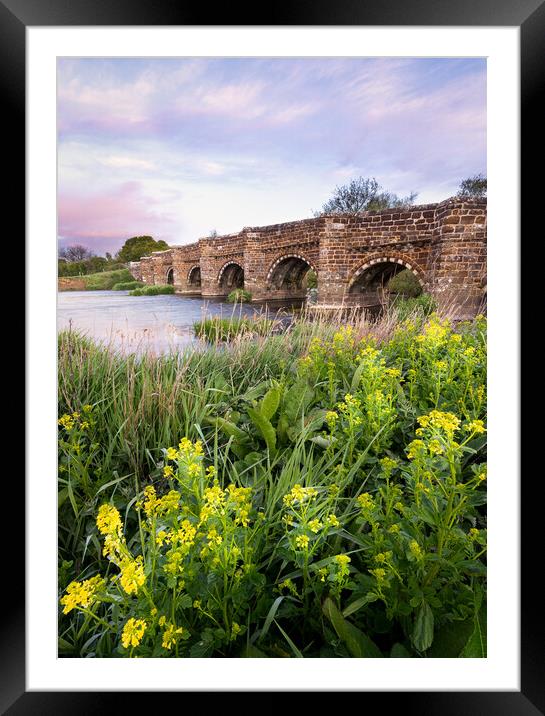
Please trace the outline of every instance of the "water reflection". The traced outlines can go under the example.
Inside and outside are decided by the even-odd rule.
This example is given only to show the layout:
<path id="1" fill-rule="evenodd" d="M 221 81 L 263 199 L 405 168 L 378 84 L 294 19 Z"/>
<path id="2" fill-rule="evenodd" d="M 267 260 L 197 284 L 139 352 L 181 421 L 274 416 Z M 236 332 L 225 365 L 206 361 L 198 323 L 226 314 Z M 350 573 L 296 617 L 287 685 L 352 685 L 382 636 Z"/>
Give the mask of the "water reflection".
<path id="1" fill-rule="evenodd" d="M 244 304 L 235 306 L 224 302 L 207 300 L 197 297 L 185 297 L 174 295 L 132 297 L 125 291 L 59 292 L 57 304 L 57 327 L 58 331 L 72 327 L 98 342 L 123 352 L 139 353 L 148 352 L 155 354 L 173 352 L 190 346 L 197 347 L 203 344 L 193 335 L 193 323 L 207 316 L 220 316 L 225 317 L 264 314 L 275 316 L 280 307 L 267 307 Z M 285 306 L 279 310 L 284 316 L 288 312 Z"/>

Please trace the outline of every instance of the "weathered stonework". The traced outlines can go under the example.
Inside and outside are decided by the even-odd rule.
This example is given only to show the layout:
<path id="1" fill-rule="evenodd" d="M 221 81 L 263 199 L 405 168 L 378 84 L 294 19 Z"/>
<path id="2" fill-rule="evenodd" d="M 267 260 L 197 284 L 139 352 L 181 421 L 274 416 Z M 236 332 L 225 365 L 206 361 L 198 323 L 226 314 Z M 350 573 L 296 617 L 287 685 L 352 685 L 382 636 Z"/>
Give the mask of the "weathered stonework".
<path id="1" fill-rule="evenodd" d="M 251 293 L 253 301 L 266 301 L 304 298 L 306 291 L 306 275 L 311 268 L 318 276 L 318 306 L 374 305 L 380 301 L 382 288 L 389 278 L 403 268 L 411 270 L 426 290 L 438 299 L 456 303 L 460 317 L 469 317 L 477 312 L 486 297 L 486 199 L 461 201 L 454 198 L 435 204 L 416 206 L 406 210 L 391 209 L 378 212 L 367 212 L 359 216 L 333 215 L 261 227 L 247 227 L 235 234 L 201 239 L 192 244 L 172 247 L 130 264 L 131 272 L 146 283 L 173 283 L 178 293 L 224 298 L 235 287 L 243 287 Z"/>

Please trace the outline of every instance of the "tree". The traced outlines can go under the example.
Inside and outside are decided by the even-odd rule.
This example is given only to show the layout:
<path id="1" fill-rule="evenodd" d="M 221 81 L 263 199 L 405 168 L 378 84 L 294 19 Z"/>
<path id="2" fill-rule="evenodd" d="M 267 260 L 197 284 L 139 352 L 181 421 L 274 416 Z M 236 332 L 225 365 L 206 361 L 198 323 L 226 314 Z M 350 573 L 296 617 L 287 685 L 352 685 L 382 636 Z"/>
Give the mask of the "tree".
<path id="1" fill-rule="evenodd" d="M 331 198 L 323 205 L 320 211 L 314 213 L 315 217 L 327 214 L 346 214 L 357 215 L 366 211 L 374 211 L 392 208 L 405 208 L 414 204 L 417 194 L 413 192 L 406 197 L 399 197 L 395 194 L 384 190 L 374 178 L 365 178 L 361 176 L 345 185 L 336 187 Z"/>
<path id="2" fill-rule="evenodd" d="M 123 246 L 116 255 L 116 260 L 126 263 L 132 261 L 138 261 L 143 256 L 151 255 L 152 252 L 165 250 L 169 248 L 168 244 L 162 240 L 157 241 L 150 236 L 136 236 L 126 240 Z"/>
<path id="3" fill-rule="evenodd" d="M 485 198 L 487 194 L 487 178 L 481 173 L 472 177 L 466 178 L 460 183 L 457 195 L 458 198 Z"/>
<path id="4" fill-rule="evenodd" d="M 216 229 L 212 229 L 209 233 L 209 238 L 214 238 L 218 237 L 218 233 Z"/>
<path id="5" fill-rule="evenodd" d="M 80 262 L 95 256 L 94 252 L 82 245 L 77 244 L 61 248 L 58 254 L 59 258 L 64 259 L 69 262 Z"/>

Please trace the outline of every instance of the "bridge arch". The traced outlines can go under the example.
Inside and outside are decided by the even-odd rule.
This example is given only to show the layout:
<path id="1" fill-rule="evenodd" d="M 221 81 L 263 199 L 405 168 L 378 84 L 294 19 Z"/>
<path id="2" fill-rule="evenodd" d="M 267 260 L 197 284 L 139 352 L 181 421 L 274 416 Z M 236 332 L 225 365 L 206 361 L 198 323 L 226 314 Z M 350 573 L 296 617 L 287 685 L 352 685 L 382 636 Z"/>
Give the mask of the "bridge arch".
<path id="1" fill-rule="evenodd" d="M 363 297 L 365 302 L 380 302 L 380 293 L 386 286 L 390 279 L 402 270 L 409 270 L 415 276 L 423 290 L 426 290 L 427 286 L 423 270 L 412 261 L 402 257 L 385 254 L 366 261 L 354 271 L 348 282 L 348 294 L 353 298 L 359 296 Z"/>
<path id="2" fill-rule="evenodd" d="M 175 268 L 171 267 L 167 269 L 166 276 L 166 281 L 168 285 L 174 285 L 174 269 Z"/>
<path id="3" fill-rule="evenodd" d="M 189 270 L 187 274 L 187 283 L 189 287 L 199 288 L 200 290 L 201 284 L 201 272 L 200 263 L 192 266 Z"/>
<path id="4" fill-rule="evenodd" d="M 316 268 L 312 262 L 301 254 L 284 254 L 277 258 L 271 265 L 267 274 L 266 285 L 274 289 L 280 289 L 298 291 L 305 289 L 304 280 L 309 271 L 313 271 L 317 274 Z"/>
<path id="5" fill-rule="evenodd" d="M 228 291 L 230 291 L 236 288 L 244 288 L 244 268 L 239 262 L 231 260 L 225 263 L 220 270 L 218 276 L 217 281 L 220 287 Z"/>

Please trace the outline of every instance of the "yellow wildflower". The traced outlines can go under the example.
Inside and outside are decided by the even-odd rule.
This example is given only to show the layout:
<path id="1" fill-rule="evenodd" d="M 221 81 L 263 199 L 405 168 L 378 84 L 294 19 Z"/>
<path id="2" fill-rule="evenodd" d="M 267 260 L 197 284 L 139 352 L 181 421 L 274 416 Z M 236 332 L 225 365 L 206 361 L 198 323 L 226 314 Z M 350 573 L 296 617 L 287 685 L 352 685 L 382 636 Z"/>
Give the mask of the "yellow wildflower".
<path id="1" fill-rule="evenodd" d="M 310 541 L 308 536 L 306 535 L 298 535 L 295 539 L 295 543 L 297 547 L 301 549 L 306 550 Z"/>
<path id="2" fill-rule="evenodd" d="M 219 545 L 221 544 L 223 540 L 222 536 L 218 533 L 216 529 L 212 529 L 208 532 L 207 537 L 208 541 L 209 539 L 209 546 Z"/>
<path id="3" fill-rule="evenodd" d="M 369 493 L 365 492 L 357 497 L 357 501 L 361 509 L 365 511 L 374 508 L 374 502 L 372 497 Z"/>
<path id="4" fill-rule="evenodd" d="M 471 433 L 477 434 L 481 434 L 486 432 L 486 428 L 484 426 L 484 422 L 481 420 L 473 420 L 466 424 L 464 427 L 465 430 Z"/>
<path id="5" fill-rule="evenodd" d="M 144 567 L 142 561 L 142 557 L 138 556 L 135 560 L 125 559 L 120 566 L 121 569 L 120 582 L 124 590 L 128 594 L 137 593 L 139 588 L 145 583 Z"/>
<path id="6" fill-rule="evenodd" d="M 166 458 L 169 460 L 173 461 L 177 459 L 178 457 L 178 453 L 175 448 L 171 447 L 169 447 L 166 451 Z"/>
<path id="7" fill-rule="evenodd" d="M 105 581 L 98 575 L 93 577 L 82 582 L 74 581 L 68 585 L 65 595 L 61 598 L 60 603 L 64 606 L 63 613 L 67 614 L 73 609 L 79 606 L 86 608 L 96 601 L 96 593 L 105 585 Z"/>
<path id="8" fill-rule="evenodd" d="M 240 626 L 237 622 L 233 622 L 232 625 L 231 631 L 230 640 L 235 640 L 240 634 L 242 630 Z"/>
<path id="9" fill-rule="evenodd" d="M 176 628 L 175 624 L 169 624 L 163 634 L 162 644 L 163 648 L 170 650 L 172 646 L 176 644 L 179 638 L 185 636 L 185 629 L 182 627 Z"/>
<path id="10" fill-rule="evenodd" d="M 410 459 L 414 459 L 423 454 L 425 450 L 425 443 L 419 439 L 414 440 L 408 445 L 407 456 Z"/>
<path id="11" fill-rule="evenodd" d="M 97 527 L 102 534 L 107 535 L 120 534 L 122 527 L 121 517 L 117 509 L 109 504 L 103 504 L 99 509 L 96 521 Z"/>
<path id="12" fill-rule="evenodd" d="M 190 462 L 188 466 L 187 467 L 187 472 L 189 476 L 190 477 L 196 477 L 200 474 L 201 470 L 201 465 L 197 462 Z"/>
<path id="13" fill-rule="evenodd" d="M 288 494 L 283 497 L 283 501 L 286 506 L 292 506 L 297 502 L 301 503 L 308 499 L 309 500 L 315 498 L 318 493 L 315 488 L 309 487 L 304 488 L 300 484 L 296 484 Z"/>
<path id="14" fill-rule="evenodd" d="M 131 617 L 126 623 L 123 629 L 122 636 L 122 643 L 124 648 L 128 648 L 130 646 L 135 647 L 139 645 L 142 639 L 147 626 L 146 621 L 139 619 L 137 620 Z"/>
<path id="15" fill-rule="evenodd" d="M 415 558 L 419 560 L 423 558 L 423 553 L 421 548 L 417 541 L 413 539 L 410 543 L 409 545 L 409 549 Z"/>
<path id="16" fill-rule="evenodd" d="M 392 551 L 387 551 L 389 552 L 379 553 L 374 558 L 376 562 L 380 564 L 384 564 L 388 563 L 392 556 Z"/>

